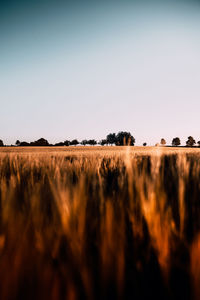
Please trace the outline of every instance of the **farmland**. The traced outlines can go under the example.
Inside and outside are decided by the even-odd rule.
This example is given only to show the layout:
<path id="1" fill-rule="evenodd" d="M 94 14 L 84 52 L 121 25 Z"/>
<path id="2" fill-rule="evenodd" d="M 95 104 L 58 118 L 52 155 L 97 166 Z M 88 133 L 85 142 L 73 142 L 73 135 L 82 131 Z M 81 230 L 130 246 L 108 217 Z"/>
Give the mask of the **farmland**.
<path id="1" fill-rule="evenodd" d="M 0 299 L 146 299 L 151 297 L 155 299 L 199 299 L 200 295 L 200 164 L 200 150 L 196 148 L 134 147 L 89 147 L 51 147 L 37 148 L 5 147 L 0 150 Z"/>

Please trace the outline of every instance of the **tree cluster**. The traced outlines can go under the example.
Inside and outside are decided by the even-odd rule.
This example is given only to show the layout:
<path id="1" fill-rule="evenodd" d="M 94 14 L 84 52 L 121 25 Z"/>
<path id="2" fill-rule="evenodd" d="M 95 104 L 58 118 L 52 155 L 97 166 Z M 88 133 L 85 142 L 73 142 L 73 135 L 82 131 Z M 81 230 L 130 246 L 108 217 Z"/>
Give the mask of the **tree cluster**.
<path id="1" fill-rule="evenodd" d="M 49 142 L 45 139 L 43 138 L 41 138 L 33 142 L 27 143 L 29 142 L 24 141 L 20 142 L 18 139 L 15 144 L 17 145 L 15 146 L 21 146 L 25 147 L 28 146 L 35 147 L 33 146 L 38 147 L 38 146 L 41 147 L 50 146 Z"/>
<path id="2" fill-rule="evenodd" d="M 130 132 L 127 132 L 121 131 L 117 133 L 119 134 L 112 133 L 108 134 L 106 138 L 107 144 L 109 144 L 119 146 L 125 146 L 129 145 L 130 146 L 134 146 L 135 142 L 135 138 L 132 136 Z"/>
<path id="3" fill-rule="evenodd" d="M 97 144 L 97 141 L 95 139 L 91 139 L 87 140 L 85 139 L 81 141 L 81 144 L 84 146 L 89 145 L 93 146 Z"/>
<path id="4" fill-rule="evenodd" d="M 186 142 L 186 147 L 191 147 L 195 146 L 196 142 L 194 138 L 191 136 L 189 136 Z M 176 138 L 173 138 L 172 142 L 172 146 L 180 146 L 181 144 L 180 138 L 178 137 L 174 137 Z M 197 143 L 200 148 L 200 141 L 197 142 Z"/>

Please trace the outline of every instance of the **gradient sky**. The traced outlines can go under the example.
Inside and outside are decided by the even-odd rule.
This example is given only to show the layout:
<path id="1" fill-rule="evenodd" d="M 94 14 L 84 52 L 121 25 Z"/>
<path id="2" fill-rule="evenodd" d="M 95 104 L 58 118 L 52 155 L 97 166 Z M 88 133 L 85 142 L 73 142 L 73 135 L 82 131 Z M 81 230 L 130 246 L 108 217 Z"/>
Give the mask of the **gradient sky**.
<path id="1" fill-rule="evenodd" d="M 67 139 L 104 138 L 108 133 L 123 130 L 130 131 L 136 139 L 136 144 L 140 146 L 144 141 L 153 146 L 163 136 L 170 144 L 173 137 L 179 136 L 184 144 L 188 135 L 192 135 L 196 140 L 200 140 L 200 22 L 200 1 L 150 1 L 116 1 L 45 1 L 0 0 L 0 137 L 6 144 L 15 143 L 16 139 L 30 141 L 45 137 L 52 143 Z"/>

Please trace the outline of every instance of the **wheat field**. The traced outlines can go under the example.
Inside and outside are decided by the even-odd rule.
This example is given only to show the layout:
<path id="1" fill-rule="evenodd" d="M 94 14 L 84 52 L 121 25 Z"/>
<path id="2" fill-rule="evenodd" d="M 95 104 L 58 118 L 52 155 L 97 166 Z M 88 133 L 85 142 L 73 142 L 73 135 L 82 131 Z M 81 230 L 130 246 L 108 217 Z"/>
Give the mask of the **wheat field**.
<path id="1" fill-rule="evenodd" d="M 69 300 L 82 299 L 150 299 L 200 299 L 200 150 L 187 148 L 141 147 L 96 147 L 30 148 L 5 147 L 0 150 L 0 299 L 65 299 Z"/>

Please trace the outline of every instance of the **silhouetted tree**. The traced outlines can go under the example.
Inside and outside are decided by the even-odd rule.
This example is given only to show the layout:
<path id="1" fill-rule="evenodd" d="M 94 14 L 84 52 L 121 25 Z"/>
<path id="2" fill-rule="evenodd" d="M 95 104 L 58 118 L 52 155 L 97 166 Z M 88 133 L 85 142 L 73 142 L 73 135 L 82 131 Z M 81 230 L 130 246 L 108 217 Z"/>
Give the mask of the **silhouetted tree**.
<path id="1" fill-rule="evenodd" d="M 200 141 L 197 142 L 197 143 L 200 148 Z"/>
<path id="2" fill-rule="evenodd" d="M 162 145 L 166 145 L 166 140 L 163 138 L 161 138 L 161 140 L 160 144 Z"/>
<path id="3" fill-rule="evenodd" d="M 181 144 L 180 139 L 179 137 L 175 137 L 177 138 L 173 138 L 172 142 L 172 146 L 179 146 Z"/>
<path id="4" fill-rule="evenodd" d="M 49 146 L 49 142 L 45 139 L 43 138 L 41 138 L 36 141 L 30 143 L 31 146 L 39 146 L 40 147 L 45 146 Z"/>
<path id="5" fill-rule="evenodd" d="M 81 144 L 84 146 L 89 143 L 88 142 L 86 139 L 85 139 L 81 141 Z"/>
<path id="6" fill-rule="evenodd" d="M 15 146 L 19 146 L 20 145 L 20 141 L 18 139 L 15 144 L 17 145 Z"/>
<path id="7" fill-rule="evenodd" d="M 4 145 L 3 141 L 1 139 L 0 141 L 0 147 L 3 147 Z"/>
<path id="8" fill-rule="evenodd" d="M 27 147 L 25 146 L 30 146 L 30 143 L 24 141 L 19 143 L 21 144 L 18 146 Z"/>
<path id="9" fill-rule="evenodd" d="M 40 139 L 35 142 L 39 145 L 37 146 L 49 146 L 49 142 L 45 139 L 44 138 L 40 138 Z"/>
<path id="10" fill-rule="evenodd" d="M 74 145 L 75 146 L 79 144 L 78 140 L 76 139 L 72 140 L 70 143 L 70 145 Z"/>
<path id="11" fill-rule="evenodd" d="M 119 146 L 127 145 L 134 146 L 135 140 L 135 139 L 131 134 L 130 132 L 122 132 L 122 131 L 118 133 L 116 137 L 116 145 L 121 145 Z"/>
<path id="12" fill-rule="evenodd" d="M 55 146 L 64 146 L 65 145 L 64 142 L 59 142 L 54 145 Z"/>
<path id="13" fill-rule="evenodd" d="M 187 142 L 186 140 L 186 144 L 188 147 L 192 147 L 195 145 L 193 144 L 197 144 L 196 143 L 193 137 L 191 136 L 189 136 Z"/>
<path id="14" fill-rule="evenodd" d="M 116 143 L 116 134 L 115 133 L 112 133 L 108 134 L 106 138 L 107 142 L 107 144 L 111 144 L 112 145 Z"/>
<path id="15" fill-rule="evenodd" d="M 108 143 L 107 140 L 108 139 L 103 139 L 99 141 L 99 144 L 102 146 L 106 145 Z"/>
<path id="16" fill-rule="evenodd" d="M 146 141 L 144 144 L 143 142 L 143 146 L 147 146 L 147 145 Z"/>
<path id="17" fill-rule="evenodd" d="M 93 139 L 90 139 L 88 142 L 88 144 L 93 146 L 97 144 L 97 141 Z"/>
<path id="18" fill-rule="evenodd" d="M 64 145 L 67 146 L 71 145 L 70 144 L 70 142 L 71 141 L 68 140 L 64 141 Z"/>

